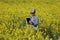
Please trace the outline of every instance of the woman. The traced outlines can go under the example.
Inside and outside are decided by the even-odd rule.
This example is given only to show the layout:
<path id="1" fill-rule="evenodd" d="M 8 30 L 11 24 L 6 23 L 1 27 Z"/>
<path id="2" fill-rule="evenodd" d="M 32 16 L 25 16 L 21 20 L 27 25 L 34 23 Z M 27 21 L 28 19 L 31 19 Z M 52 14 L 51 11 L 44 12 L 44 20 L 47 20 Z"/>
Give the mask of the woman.
<path id="1" fill-rule="evenodd" d="M 32 27 L 36 30 L 37 30 L 38 20 L 38 18 L 35 13 L 36 13 L 36 10 L 35 9 L 31 9 L 30 14 L 32 15 L 28 18 L 30 18 L 29 24 L 33 26 Z"/>

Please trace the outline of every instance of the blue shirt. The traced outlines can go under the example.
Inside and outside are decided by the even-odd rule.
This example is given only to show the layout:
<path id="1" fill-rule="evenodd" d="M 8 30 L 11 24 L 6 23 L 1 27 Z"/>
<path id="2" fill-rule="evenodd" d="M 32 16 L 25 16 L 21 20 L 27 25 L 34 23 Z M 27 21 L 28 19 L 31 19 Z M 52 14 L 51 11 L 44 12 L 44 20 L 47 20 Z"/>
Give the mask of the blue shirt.
<path id="1" fill-rule="evenodd" d="M 38 17 L 37 16 L 35 16 L 32 18 L 32 16 L 29 17 L 32 21 L 34 23 L 34 25 L 37 25 L 38 24 Z M 33 20 L 32 19 L 33 19 Z"/>

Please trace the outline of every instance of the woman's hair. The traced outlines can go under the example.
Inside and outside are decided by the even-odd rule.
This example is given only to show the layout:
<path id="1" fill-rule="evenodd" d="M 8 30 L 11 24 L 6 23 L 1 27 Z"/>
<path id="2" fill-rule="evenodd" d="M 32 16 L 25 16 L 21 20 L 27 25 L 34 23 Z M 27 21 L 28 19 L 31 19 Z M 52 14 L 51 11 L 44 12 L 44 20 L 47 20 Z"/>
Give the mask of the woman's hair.
<path id="1" fill-rule="evenodd" d="M 36 10 L 35 9 L 31 9 L 30 12 L 30 13 L 35 14 Z"/>

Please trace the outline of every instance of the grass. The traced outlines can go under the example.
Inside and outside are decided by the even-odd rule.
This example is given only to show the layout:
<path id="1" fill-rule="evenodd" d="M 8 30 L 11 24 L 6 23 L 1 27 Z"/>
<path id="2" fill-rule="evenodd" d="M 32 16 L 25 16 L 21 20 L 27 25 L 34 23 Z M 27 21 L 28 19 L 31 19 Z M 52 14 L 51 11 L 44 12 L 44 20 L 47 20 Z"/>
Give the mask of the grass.
<path id="1" fill-rule="evenodd" d="M 0 40 L 60 40 L 60 0 L 0 0 Z M 36 15 L 38 16 L 39 20 L 39 26 L 38 24 L 39 30 L 36 32 L 33 28 L 29 28 L 29 27 L 26 23 L 26 17 L 30 16 L 29 12 L 30 14 L 29 10 L 30 12 L 30 8 L 31 9 L 34 8 L 36 9 Z"/>

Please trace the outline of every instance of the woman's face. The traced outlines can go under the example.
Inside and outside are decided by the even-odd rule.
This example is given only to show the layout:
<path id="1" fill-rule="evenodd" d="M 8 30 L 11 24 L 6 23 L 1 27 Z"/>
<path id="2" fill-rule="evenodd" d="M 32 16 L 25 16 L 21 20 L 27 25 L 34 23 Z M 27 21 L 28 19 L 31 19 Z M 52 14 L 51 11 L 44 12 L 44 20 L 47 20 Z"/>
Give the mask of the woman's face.
<path id="1" fill-rule="evenodd" d="M 32 16 L 35 16 L 35 13 L 31 13 Z"/>
<path id="2" fill-rule="evenodd" d="M 30 12 L 31 15 L 34 16 L 35 16 L 35 9 L 32 9 Z"/>

